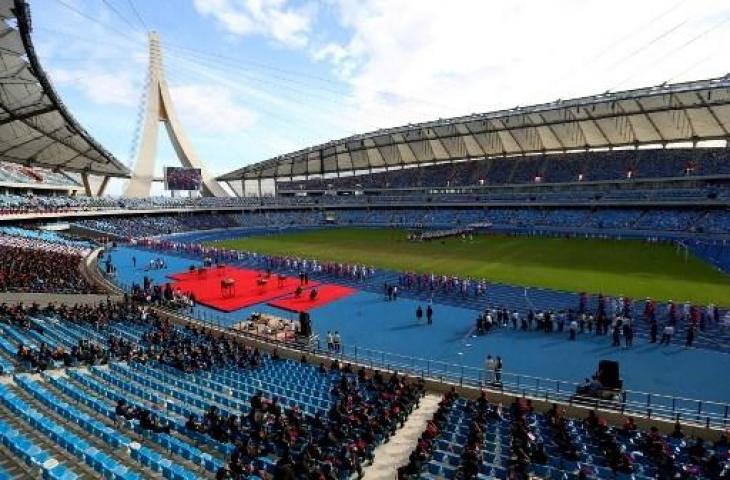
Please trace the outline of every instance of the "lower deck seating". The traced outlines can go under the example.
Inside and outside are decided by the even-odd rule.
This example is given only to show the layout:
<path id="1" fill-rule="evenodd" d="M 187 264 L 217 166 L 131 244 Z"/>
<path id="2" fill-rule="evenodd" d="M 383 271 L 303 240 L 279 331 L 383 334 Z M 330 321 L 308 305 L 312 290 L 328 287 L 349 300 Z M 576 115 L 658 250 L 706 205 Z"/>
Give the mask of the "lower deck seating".
<path id="1" fill-rule="evenodd" d="M 489 403 L 484 396 L 476 401 L 460 399 L 453 391 L 445 396 L 410 458 L 409 464 L 399 470 L 399 478 L 442 479 L 540 478 L 560 480 L 585 478 L 646 480 L 652 478 L 725 478 L 730 472 L 729 445 L 727 435 L 714 443 L 696 439 L 685 439 L 679 428 L 670 436 L 660 435 L 654 428 L 646 432 L 639 431 L 629 418 L 623 428 L 610 427 L 596 415 L 590 414 L 586 420 L 566 418 L 557 406 L 543 414 L 533 411 L 529 403 L 517 398 L 507 411 Z"/>
<path id="2" fill-rule="evenodd" d="M 389 439 L 417 403 L 420 392 L 417 387 L 407 387 L 398 376 L 369 378 L 360 372 L 262 356 L 259 362 L 242 367 L 237 359 L 218 354 L 219 363 L 191 369 L 190 363 L 171 361 L 161 345 L 149 343 L 159 335 L 174 336 L 190 348 L 207 335 L 174 327 L 158 330 L 160 324 L 118 320 L 96 325 L 37 312 L 20 323 L 0 324 L 0 359 L 17 371 L 0 382 L 0 471 L 11 471 L 10 478 L 42 477 L 49 479 L 103 478 L 117 479 L 166 478 L 180 480 L 199 478 L 259 478 L 289 469 L 300 469 L 309 461 L 311 469 L 331 469 L 338 479 L 357 475 L 360 463 L 371 459 L 375 446 Z M 529 475 L 560 480 L 578 478 L 667 478 L 699 476 L 718 480 L 729 472 L 727 438 L 714 444 L 676 435 L 668 437 L 631 428 L 611 428 L 591 416 L 585 421 L 567 418 L 557 408 L 545 413 L 533 412 L 528 401 L 518 400 L 507 410 L 483 400 L 469 401 L 448 394 L 411 457 L 413 467 L 400 473 L 413 478 L 524 478 Z M 109 364 L 74 367 L 63 361 L 39 374 L 17 373 L 25 368 L 13 358 L 20 345 L 33 349 L 69 347 L 87 342 L 106 348 L 119 337 L 146 347 L 128 361 L 121 361 L 108 351 Z M 213 343 L 214 347 L 233 353 L 222 343 Z"/>
<path id="3" fill-rule="evenodd" d="M 397 393 L 404 386 L 398 378 L 372 380 L 349 371 L 323 369 L 303 363 L 262 356 L 256 362 L 242 361 L 247 353 L 215 340 L 200 351 L 220 349 L 214 363 L 177 361 L 166 339 L 173 338 L 187 349 L 213 338 L 200 331 L 181 329 L 150 319 L 146 324 L 137 317 L 122 321 L 119 315 L 133 310 L 108 308 L 102 311 L 47 311 L 6 309 L 0 321 L 0 359 L 16 372 L 11 381 L 0 383 L 0 414 L 14 418 L 8 428 L 36 436 L 29 445 L 22 442 L 10 444 L 11 464 L 15 469 L 25 465 L 45 464 L 47 478 L 111 478 L 115 479 L 164 478 L 185 480 L 196 478 L 259 478 L 275 474 L 279 469 L 302 465 L 302 459 L 317 450 L 312 468 L 330 469 L 339 478 L 350 478 L 371 455 L 376 444 L 389 438 L 418 400 L 419 390 L 404 390 L 408 395 Z M 65 351 L 99 348 L 104 354 L 85 366 L 77 366 L 82 355 L 49 357 L 47 363 L 31 362 L 15 352 L 30 351 L 37 359 L 43 351 Z M 119 360 L 119 340 L 135 346 L 129 361 Z M 90 323 L 82 318 L 115 312 L 116 321 Z M 283 433 L 300 421 L 300 434 L 286 441 Z M 225 425 L 223 431 L 211 424 L 211 418 Z M 255 440 L 266 431 L 271 436 L 267 441 Z M 251 457 L 249 449 L 255 443 L 260 449 Z M 31 370 L 40 374 L 16 373 Z M 24 454 L 30 448 L 33 457 Z"/>

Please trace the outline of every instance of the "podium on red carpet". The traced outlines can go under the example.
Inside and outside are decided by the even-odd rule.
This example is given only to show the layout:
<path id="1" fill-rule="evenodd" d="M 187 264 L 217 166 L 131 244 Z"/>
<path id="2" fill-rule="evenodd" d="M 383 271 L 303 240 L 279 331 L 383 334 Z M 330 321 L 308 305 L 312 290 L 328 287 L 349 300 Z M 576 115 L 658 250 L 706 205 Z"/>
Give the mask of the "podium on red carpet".
<path id="1" fill-rule="evenodd" d="M 228 297 L 234 297 L 236 294 L 236 283 L 235 279 L 231 278 L 225 278 L 221 280 L 221 296 L 225 298 Z"/>
<path id="2" fill-rule="evenodd" d="M 174 281 L 173 288 L 177 290 L 194 293 L 197 303 L 225 312 L 230 312 L 256 304 L 267 303 L 286 296 L 292 296 L 299 283 L 296 279 L 284 275 L 281 286 L 277 285 L 279 281 L 278 274 L 257 270 L 240 268 L 227 264 L 223 275 L 219 276 L 217 267 L 213 265 L 204 277 L 199 276 L 196 265 L 186 271 L 167 275 Z M 333 296 L 328 288 L 320 288 L 319 282 L 311 281 L 307 287 L 311 288 L 316 286 L 318 290 L 318 295 L 315 301 L 310 301 L 308 289 L 304 289 L 300 300 L 305 303 L 307 310 L 331 301 L 339 295 Z M 225 277 L 235 280 L 235 288 L 224 287 L 221 282 Z M 257 279 L 268 280 L 257 285 Z"/>

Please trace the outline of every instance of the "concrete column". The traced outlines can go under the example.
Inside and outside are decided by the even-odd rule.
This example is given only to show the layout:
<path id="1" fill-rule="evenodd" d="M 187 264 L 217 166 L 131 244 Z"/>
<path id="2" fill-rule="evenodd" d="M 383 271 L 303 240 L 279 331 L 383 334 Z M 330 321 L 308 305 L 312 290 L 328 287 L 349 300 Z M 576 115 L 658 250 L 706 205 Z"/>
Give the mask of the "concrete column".
<path id="1" fill-rule="evenodd" d="M 124 195 L 129 198 L 144 198 L 150 195 L 155 163 L 159 125 L 161 121 L 165 123 L 167 133 L 182 166 L 189 168 L 197 168 L 201 170 L 203 183 L 202 192 L 204 196 L 211 196 L 222 197 L 228 196 L 225 191 L 209 173 L 189 142 L 177 117 L 163 70 L 161 46 L 159 37 L 156 32 L 151 32 L 149 36 L 149 82 L 147 88 L 146 106 L 139 153 L 136 160 L 132 175 Z"/>

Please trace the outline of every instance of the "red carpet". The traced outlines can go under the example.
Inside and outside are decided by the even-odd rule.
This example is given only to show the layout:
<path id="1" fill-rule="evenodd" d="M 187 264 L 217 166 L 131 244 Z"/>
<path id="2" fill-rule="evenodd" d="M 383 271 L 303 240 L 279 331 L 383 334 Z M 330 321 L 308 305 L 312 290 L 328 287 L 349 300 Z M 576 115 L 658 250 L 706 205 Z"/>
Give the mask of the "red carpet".
<path id="1" fill-rule="evenodd" d="M 318 292 L 317 298 L 313 301 L 309 299 L 309 291 L 306 291 L 298 298 L 291 294 L 267 303 L 270 305 L 282 309 L 295 312 L 306 312 L 310 310 L 327 304 L 339 299 L 354 294 L 356 290 L 348 287 L 329 284 L 324 284 L 318 287 Z"/>
<path id="2" fill-rule="evenodd" d="M 187 272 L 175 274 L 168 276 L 174 280 L 172 287 L 185 292 L 193 292 L 198 303 L 226 312 L 234 311 L 252 305 L 265 302 L 289 294 L 293 294 L 299 284 L 299 278 L 287 277 L 280 287 L 276 274 L 272 276 L 266 285 L 257 285 L 257 281 L 263 272 L 230 267 L 207 269 L 203 275 L 196 272 Z M 225 278 L 235 279 L 235 294 L 223 298 L 220 281 Z M 309 287 L 318 285 L 318 283 L 310 281 Z"/>

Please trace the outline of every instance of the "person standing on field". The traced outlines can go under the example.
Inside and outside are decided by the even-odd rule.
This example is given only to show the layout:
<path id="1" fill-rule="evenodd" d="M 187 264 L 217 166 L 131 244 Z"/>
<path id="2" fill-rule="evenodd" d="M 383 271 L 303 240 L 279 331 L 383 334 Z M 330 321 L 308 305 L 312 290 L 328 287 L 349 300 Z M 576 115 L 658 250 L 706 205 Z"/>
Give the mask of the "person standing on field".
<path id="1" fill-rule="evenodd" d="M 671 339 L 674 333 L 674 327 L 671 323 L 667 323 L 664 328 L 662 337 L 660 343 L 660 345 L 664 344 L 668 345 L 671 343 Z"/>
<path id="2" fill-rule="evenodd" d="M 633 344 L 633 337 L 634 335 L 633 330 L 630 323 L 627 321 L 623 326 L 623 334 L 625 342 L 625 345 L 627 348 L 632 346 Z"/>
<path id="3" fill-rule="evenodd" d="M 333 340 L 334 350 L 336 353 L 340 353 L 341 349 L 341 339 L 340 335 L 338 331 L 334 332 Z"/>
<path id="4" fill-rule="evenodd" d="M 695 336 L 695 328 L 693 325 L 689 325 L 687 331 L 686 342 L 685 346 L 688 347 L 692 347 Z"/>
<path id="5" fill-rule="evenodd" d="M 494 374 L 496 383 L 501 385 L 501 383 L 503 364 L 502 360 L 500 356 L 497 356 L 495 363 Z"/>
<path id="6" fill-rule="evenodd" d="M 491 355 L 487 355 L 487 358 L 485 362 L 486 377 L 489 383 L 494 383 L 495 377 L 494 379 L 495 372 L 496 362 Z"/>
<path id="7" fill-rule="evenodd" d="M 570 340 L 574 340 L 576 339 L 576 335 L 578 328 L 578 322 L 574 319 L 572 319 L 569 325 L 570 336 L 569 337 Z"/>

